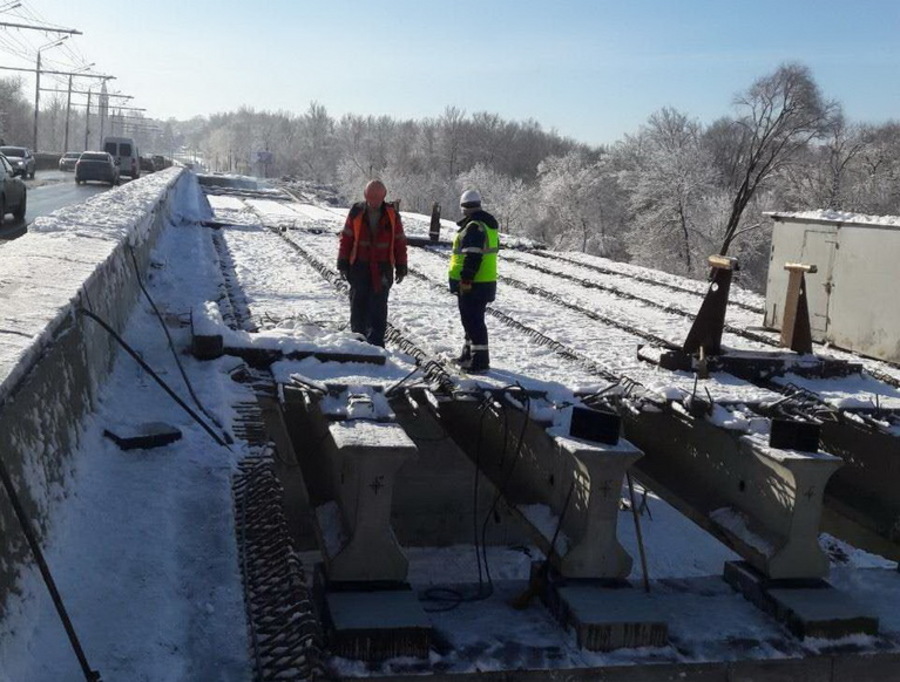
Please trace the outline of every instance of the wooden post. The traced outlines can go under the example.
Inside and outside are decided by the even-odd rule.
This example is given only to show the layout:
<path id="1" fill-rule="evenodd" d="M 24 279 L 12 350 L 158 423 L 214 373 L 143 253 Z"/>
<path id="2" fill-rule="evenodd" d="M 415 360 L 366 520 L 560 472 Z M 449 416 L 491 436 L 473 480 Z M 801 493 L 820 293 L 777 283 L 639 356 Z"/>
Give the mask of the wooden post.
<path id="1" fill-rule="evenodd" d="M 440 235 L 440 222 L 441 208 L 440 203 L 434 201 L 432 209 L 430 225 L 429 236 L 431 242 L 438 242 Z"/>
<path id="2" fill-rule="evenodd" d="M 805 279 L 805 273 L 817 273 L 817 266 L 798 263 L 786 263 L 784 267 L 789 273 L 789 277 L 782 323 L 781 338 L 782 345 L 798 353 L 805 354 L 812 353 L 812 342 Z"/>

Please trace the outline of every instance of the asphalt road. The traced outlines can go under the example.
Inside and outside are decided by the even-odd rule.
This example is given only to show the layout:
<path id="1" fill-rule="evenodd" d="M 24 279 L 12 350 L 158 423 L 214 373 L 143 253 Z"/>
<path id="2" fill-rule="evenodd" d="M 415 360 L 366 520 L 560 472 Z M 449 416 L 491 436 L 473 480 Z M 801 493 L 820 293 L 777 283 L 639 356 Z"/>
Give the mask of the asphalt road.
<path id="1" fill-rule="evenodd" d="M 62 207 L 82 202 L 100 192 L 106 191 L 110 188 L 104 185 L 91 183 L 77 186 L 74 181 L 74 173 L 55 170 L 38 170 L 34 180 L 25 180 L 28 187 L 27 200 L 27 212 L 24 220 L 15 222 L 10 215 L 0 226 L 0 246 L 4 242 L 21 236 L 27 232 L 27 226 L 38 217 L 46 215 Z"/>

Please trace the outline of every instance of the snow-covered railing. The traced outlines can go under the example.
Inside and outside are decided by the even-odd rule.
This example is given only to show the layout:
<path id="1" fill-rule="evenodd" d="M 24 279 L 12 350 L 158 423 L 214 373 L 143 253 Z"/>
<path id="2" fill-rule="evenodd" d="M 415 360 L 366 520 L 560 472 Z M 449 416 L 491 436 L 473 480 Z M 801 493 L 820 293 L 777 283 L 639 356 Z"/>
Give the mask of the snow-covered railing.
<path id="1" fill-rule="evenodd" d="M 0 248 L 0 331 L 4 337 L 0 350 L 0 453 L 29 512 L 45 529 L 55 501 L 65 496 L 74 465 L 69 457 L 79 444 L 82 417 L 93 408 L 99 386 L 111 367 L 116 345 L 101 327 L 78 312 L 83 306 L 120 331 L 140 292 L 134 265 L 143 268 L 153 244 L 164 225 L 195 205 L 194 176 L 174 167 L 93 197 L 89 201 L 64 208 L 32 222 L 26 235 Z M 0 547 L 0 586 L 12 584 L 16 562 L 25 557 L 23 544 L 6 504 L 0 505 L 0 527 L 7 529 Z"/>

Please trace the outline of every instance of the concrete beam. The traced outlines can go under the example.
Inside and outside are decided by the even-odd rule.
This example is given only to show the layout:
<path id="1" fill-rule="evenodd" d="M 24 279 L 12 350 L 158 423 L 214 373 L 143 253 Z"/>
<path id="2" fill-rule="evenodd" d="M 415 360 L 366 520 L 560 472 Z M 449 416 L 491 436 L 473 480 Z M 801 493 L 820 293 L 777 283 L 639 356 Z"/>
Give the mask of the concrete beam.
<path id="1" fill-rule="evenodd" d="M 349 536 L 348 540 L 337 555 L 332 557 L 328 565 L 328 578 L 334 581 L 405 581 L 408 568 L 408 561 L 397 541 L 390 524 L 391 510 L 396 474 L 406 460 L 416 455 L 417 448 L 399 425 L 391 423 L 382 424 L 353 419 L 329 424 L 329 432 L 334 443 L 335 452 L 332 460 L 338 482 L 336 496 L 343 513 Z"/>
<path id="2" fill-rule="evenodd" d="M 509 394 L 486 401 L 463 397 L 442 400 L 439 404 L 440 414 L 448 431 L 481 470 L 501 492 L 509 506 L 519 511 L 535 532 L 535 539 L 562 576 L 569 578 L 624 578 L 631 572 L 632 560 L 617 539 L 616 531 L 620 493 L 626 470 L 642 453 L 630 443 L 621 439 L 617 445 L 598 444 L 558 434 L 548 429 L 549 423 L 536 420 L 528 415 L 553 410 L 552 404 L 539 398 L 530 398 L 524 410 L 521 396 L 513 398 Z M 560 538 L 550 547 L 558 528 Z"/>
<path id="3" fill-rule="evenodd" d="M 825 487 L 829 479 L 843 462 L 837 457 L 768 447 L 762 439 L 719 427 L 702 416 L 694 417 L 673 409 L 662 411 L 656 409 L 624 414 L 626 436 L 644 450 L 646 456 L 636 464 L 636 475 L 664 499 L 730 547 L 768 578 L 817 579 L 827 575 L 829 563 L 818 543 Z"/>

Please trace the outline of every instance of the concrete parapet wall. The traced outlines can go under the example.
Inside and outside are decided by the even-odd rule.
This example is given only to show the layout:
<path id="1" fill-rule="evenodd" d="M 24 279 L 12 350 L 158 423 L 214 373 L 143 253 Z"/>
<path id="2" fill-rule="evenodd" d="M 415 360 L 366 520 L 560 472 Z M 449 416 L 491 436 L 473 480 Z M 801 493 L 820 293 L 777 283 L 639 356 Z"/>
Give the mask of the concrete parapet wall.
<path id="1" fill-rule="evenodd" d="M 154 242 L 179 205 L 178 194 L 189 190 L 195 176 L 173 168 L 96 196 L 82 204 L 70 206 L 35 221 L 24 236 L 0 248 L 0 384 L 0 454 L 34 527 L 43 535 L 51 525 L 55 503 L 67 493 L 75 466 L 73 455 L 79 445 L 82 419 L 94 408 L 99 386 L 110 370 L 118 345 L 98 324 L 77 312 L 83 305 L 118 330 L 122 329 L 140 293 L 131 251 L 143 271 Z M 0 491 L 0 605 L 16 580 L 20 566 L 33 561 L 5 491 Z"/>

